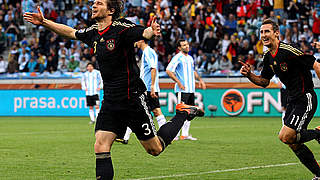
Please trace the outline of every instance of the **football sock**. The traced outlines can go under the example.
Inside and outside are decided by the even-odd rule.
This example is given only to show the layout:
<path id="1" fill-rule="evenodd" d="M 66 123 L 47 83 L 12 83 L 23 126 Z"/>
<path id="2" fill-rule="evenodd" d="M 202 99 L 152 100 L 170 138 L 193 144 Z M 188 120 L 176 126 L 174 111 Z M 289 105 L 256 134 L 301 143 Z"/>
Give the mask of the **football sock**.
<path id="1" fill-rule="evenodd" d="M 100 153 L 96 153 L 96 179 L 99 180 L 112 180 L 114 175 L 114 172 L 112 163 L 111 156 L 110 152 L 104 152 Z"/>
<path id="2" fill-rule="evenodd" d="M 317 162 L 314 157 L 313 153 L 311 151 L 306 145 L 302 144 L 300 148 L 294 151 L 297 157 L 298 157 L 302 164 L 304 164 L 311 172 L 317 176 L 320 176 L 320 168 Z"/>
<path id="3" fill-rule="evenodd" d="M 168 145 L 170 144 L 177 134 L 183 125 L 187 117 L 188 116 L 186 112 L 181 112 L 183 113 L 177 113 L 171 120 L 167 122 L 163 125 L 161 127 L 158 131 L 157 134 L 163 141 L 163 149 Z"/>
<path id="4" fill-rule="evenodd" d="M 304 130 L 306 129 L 302 130 L 298 133 L 297 134 L 296 142 L 298 143 L 302 143 L 301 144 L 312 140 L 320 136 L 320 132 L 316 130 Z"/>
<path id="5" fill-rule="evenodd" d="M 128 126 L 127 129 L 123 139 L 125 140 L 129 140 L 130 136 L 132 132 L 132 131 Z"/>
<path id="6" fill-rule="evenodd" d="M 161 115 L 156 117 L 158 124 L 159 128 L 166 123 L 166 119 L 165 119 L 164 115 Z"/>
<path id="7" fill-rule="evenodd" d="M 94 122 L 95 121 L 94 114 L 94 110 L 93 109 L 89 109 L 89 112 L 90 120 Z"/>
<path id="8" fill-rule="evenodd" d="M 95 118 L 97 119 L 100 109 L 98 108 L 96 108 L 95 111 Z"/>
<path id="9" fill-rule="evenodd" d="M 189 131 L 191 122 L 189 121 L 185 121 L 183 127 L 182 125 L 181 134 L 183 136 L 189 136 Z"/>

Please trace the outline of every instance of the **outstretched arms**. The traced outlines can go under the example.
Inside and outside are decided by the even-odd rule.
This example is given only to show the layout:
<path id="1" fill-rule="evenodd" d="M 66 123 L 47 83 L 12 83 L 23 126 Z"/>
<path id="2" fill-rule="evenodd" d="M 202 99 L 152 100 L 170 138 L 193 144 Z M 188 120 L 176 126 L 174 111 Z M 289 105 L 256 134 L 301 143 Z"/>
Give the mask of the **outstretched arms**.
<path id="1" fill-rule="evenodd" d="M 74 29 L 68 26 L 54 22 L 44 18 L 43 14 L 40 9 L 40 6 L 37 7 L 38 11 L 39 12 L 35 13 L 27 12 L 23 15 L 25 20 L 35 25 L 41 25 L 63 37 L 70 39 L 77 39 L 75 35 L 76 29 Z"/>

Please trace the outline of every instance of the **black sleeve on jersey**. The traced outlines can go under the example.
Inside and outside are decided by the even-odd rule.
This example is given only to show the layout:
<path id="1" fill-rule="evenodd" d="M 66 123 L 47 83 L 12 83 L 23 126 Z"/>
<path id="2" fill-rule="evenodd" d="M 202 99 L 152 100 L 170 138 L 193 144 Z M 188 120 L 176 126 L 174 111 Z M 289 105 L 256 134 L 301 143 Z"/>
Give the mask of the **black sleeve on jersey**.
<path id="1" fill-rule="evenodd" d="M 139 25 L 135 25 L 137 26 L 130 27 L 121 32 L 122 38 L 126 41 L 132 43 L 137 42 L 137 41 L 145 39 L 143 36 L 143 33 L 145 29 L 145 27 Z"/>
<path id="2" fill-rule="evenodd" d="M 303 54 L 305 55 L 298 56 L 295 58 L 297 61 L 305 66 L 309 69 L 313 69 L 313 65 L 315 61 L 315 57 L 313 55 L 309 55 Z"/>
<path id="3" fill-rule="evenodd" d="M 265 55 L 263 59 L 263 68 L 261 72 L 261 77 L 269 80 L 274 76 L 274 73 L 269 64 L 267 60 L 266 55 Z"/>
<path id="4" fill-rule="evenodd" d="M 92 27 L 81 29 L 76 31 L 75 35 L 77 39 L 83 42 L 89 46 L 89 47 L 93 47 L 94 37 L 94 31 L 95 27 L 94 27 L 95 25 L 90 26 Z"/>

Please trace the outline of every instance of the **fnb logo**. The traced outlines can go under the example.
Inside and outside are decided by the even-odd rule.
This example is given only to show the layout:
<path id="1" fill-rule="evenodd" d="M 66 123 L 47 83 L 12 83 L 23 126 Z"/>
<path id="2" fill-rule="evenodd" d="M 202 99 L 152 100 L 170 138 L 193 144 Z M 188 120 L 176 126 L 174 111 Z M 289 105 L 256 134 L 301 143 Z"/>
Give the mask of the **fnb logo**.
<path id="1" fill-rule="evenodd" d="M 221 104 L 223 111 L 227 114 L 231 116 L 235 116 L 240 114 L 243 110 L 245 105 L 245 100 L 243 94 L 239 91 L 235 89 L 229 89 L 223 94 L 221 100 Z"/>

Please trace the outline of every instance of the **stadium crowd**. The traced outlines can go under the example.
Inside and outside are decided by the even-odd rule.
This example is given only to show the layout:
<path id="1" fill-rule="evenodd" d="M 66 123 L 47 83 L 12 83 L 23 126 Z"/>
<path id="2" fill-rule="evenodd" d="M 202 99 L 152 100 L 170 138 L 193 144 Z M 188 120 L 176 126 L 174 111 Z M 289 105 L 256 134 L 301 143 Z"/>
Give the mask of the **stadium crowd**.
<path id="1" fill-rule="evenodd" d="M 261 67 L 261 63 L 263 56 L 264 48 L 259 37 L 259 28 L 264 19 L 270 18 L 280 24 L 281 41 L 295 45 L 302 49 L 305 53 L 312 54 L 320 60 L 320 50 L 314 49 L 313 42 L 319 41 L 320 29 L 320 3 L 316 0 L 184 0 L 168 0 L 126 0 L 125 9 L 122 16 L 140 25 L 149 26 L 154 15 L 157 19 L 162 29 L 161 36 L 154 39 L 150 42 L 150 46 L 155 49 L 159 57 L 159 70 L 164 71 L 171 59 L 177 51 L 175 45 L 178 39 L 185 38 L 190 44 L 190 55 L 194 57 L 196 70 L 203 75 L 213 76 L 218 75 L 231 75 L 240 69 L 239 60 L 247 62 L 254 66 L 258 71 Z M 41 27 L 37 27 L 25 22 L 22 17 L 24 12 L 36 12 L 36 6 L 40 5 L 45 17 L 55 22 L 62 23 L 77 29 L 88 27 L 95 23 L 91 18 L 91 6 L 92 0 L 87 1 L 77 0 L 46 0 L 42 1 L 34 0 L 3 0 L 0 6 L 0 52 L 9 51 L 8 60 L 0 55 L 0 73 L 33 72 L 63 73 L 68 72 L 85 72 L 87 62 L 91 62 L 99 69 L 97 62 L 92 50 L 81 42 L 64 39 Z"/>

